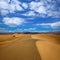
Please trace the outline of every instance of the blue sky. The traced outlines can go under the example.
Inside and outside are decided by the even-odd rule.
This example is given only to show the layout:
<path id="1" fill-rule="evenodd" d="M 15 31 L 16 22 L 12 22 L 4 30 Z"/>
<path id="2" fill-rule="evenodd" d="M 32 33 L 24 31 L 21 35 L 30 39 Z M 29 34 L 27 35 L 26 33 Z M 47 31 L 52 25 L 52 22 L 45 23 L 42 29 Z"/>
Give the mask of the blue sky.
<path id="1" fill-rule="evenodd" d="M 0 0 L 0 32 L 47 32 L 56 31 L 60 31 L 60 0 Z"/>

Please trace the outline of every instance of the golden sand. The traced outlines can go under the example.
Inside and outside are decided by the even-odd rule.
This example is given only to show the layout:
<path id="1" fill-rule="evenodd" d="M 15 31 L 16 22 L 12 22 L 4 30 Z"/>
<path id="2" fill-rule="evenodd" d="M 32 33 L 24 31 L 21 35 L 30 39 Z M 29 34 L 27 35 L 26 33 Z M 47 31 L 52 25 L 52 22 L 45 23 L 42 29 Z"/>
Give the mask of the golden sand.
<path id="1" fill-rule="evenodd" d="M 0 60 L 60 60 L 60 34 L 5 34 L 1 35 L 0 33 Z"/>

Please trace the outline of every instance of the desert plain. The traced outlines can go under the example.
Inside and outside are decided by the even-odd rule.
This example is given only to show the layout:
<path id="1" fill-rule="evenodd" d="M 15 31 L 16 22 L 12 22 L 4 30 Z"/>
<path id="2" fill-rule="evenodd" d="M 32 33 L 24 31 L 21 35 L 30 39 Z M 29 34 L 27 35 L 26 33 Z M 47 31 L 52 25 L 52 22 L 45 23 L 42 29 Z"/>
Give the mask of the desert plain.
<path id="1" fill-rule="evenodd" d="M 16 34 L 0 34 L 0 60 L 60 60 L 60 34 L 49 33 L 45 34 L 44 33 L 38 34 L 20 34 L 14 33 Z"/>

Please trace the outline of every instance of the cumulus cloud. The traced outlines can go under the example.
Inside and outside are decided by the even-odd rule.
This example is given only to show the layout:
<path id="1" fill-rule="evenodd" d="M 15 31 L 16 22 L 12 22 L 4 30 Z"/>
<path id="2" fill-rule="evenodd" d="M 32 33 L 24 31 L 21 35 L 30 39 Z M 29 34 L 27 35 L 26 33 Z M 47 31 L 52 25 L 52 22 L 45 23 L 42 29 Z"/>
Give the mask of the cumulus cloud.
<path id="1" fill-rule="evenodd" d="M 9 12 L 10 11 L 4 9 L 0 11 L 3 16 L 7 15 Z"/>
<path id="2" fill-rule="evenodd" d="M 32 1 L 30 4 L 30 9 L 35 11 L 39 13 L 43 13 L 42 14 L 46 13 L 45 7 L 43 6 L 43 2 L 36 2 Z"/>
<path id="3" fill-rule="evenodd" d="M 58 1 L 46 0 L 42 0 L 38 2 L 36 2 L 32 1 L 30 4 L 30 9 L 34 11 L 39 13 L 41 16 L 41 18 L 44 14 L 46 18 L 46 16 L 59 17 L 60 15 L 59 13 L 60 11 L 58 11 L 59 9 L 56 2 Z M 58 10 L 57 11 L 57 9 L 58 9 Z M 42 14 L 43 14 L 43 15 L 42 16 Z"/>
<path id="4" fill-rule="evenodd" d="M 52 22 L 51 27 L 60 27 L 60 21 L 58 22 L 53 23 Z"/>
<path id="5" fill-rule="evenodd" d="M 13 13 L 16 11 L 22 11 L 24 9 L 20 6 L 20 2 L 17 0 L 1 0 L 0 3 L 0 10 L 1 14 L 4 13 L 4 14 Z M 7 13 L 7 11 L 8 11 L 8 12 Z"/>
<path id="6" fill-rule="evenodd" d="M 7 17 L 3 18 L 4 25 L 5 24 L 11 27 L 15 27 L 23 24 L 24 23 L 24 19 L 22 18 L 15 17 L 9 18 L 10 17 Z"/>
<path id="7" fill-rule="evenodd" d="M 28 12 L 20 13 L 26 16 L 28 15 L 28 16 L 33 16 L 34 17 L 34 14 L 35 14 L 35 16 L 38 14 L 39 17 L 49 17 L 50 16 L 50 17 L 60 17 L 60 13 L 59 13 L 60 12 L 60 7 L 58 6 L 59 5 L 59 2 L 58 2 L 59 0 L 58 1 L 57 0 L 54 0 L 52 1 L 52 0 L 40 0 L 40 1 L 32 1 L 28 3 L 27 2 L 22 2 L 18 0 L 0 0 L 0 12 L 2 15 L 5 15 L 9 13 L 15 13 L 16 11 L 20 11 L 21 12 L 22 11 L 28 10 L 31 11 L 31 12 L 26 11 Z M 27 15 L 25 15 L 26 13 Z M 58 3 L 58 4 L 57 3 Z M 34 12 L 33 11 L 34 11 Z M 33 12 L 33 13 L 32 12 Z M 3 13 L 4 13 L 4 14 Z"/>
<path id="8" fill-rule="evenodd" d="M 35 25 L 40 26 L 47 27 L 56 28 L 60 27 L 60 21 L 52 23 L 45 23 L 37 24 Z"/>

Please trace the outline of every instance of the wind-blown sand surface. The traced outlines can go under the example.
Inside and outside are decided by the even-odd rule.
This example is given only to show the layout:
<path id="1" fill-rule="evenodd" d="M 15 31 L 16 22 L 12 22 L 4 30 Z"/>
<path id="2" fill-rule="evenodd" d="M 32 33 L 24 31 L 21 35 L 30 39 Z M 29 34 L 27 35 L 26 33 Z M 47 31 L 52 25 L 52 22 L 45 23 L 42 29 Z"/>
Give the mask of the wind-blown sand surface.
<path id="1" fill-rule="evenodd" d="M 0 33 L 0 60 L 60 60 L 60 34 L 3 34 L 1 35 Z"/>

